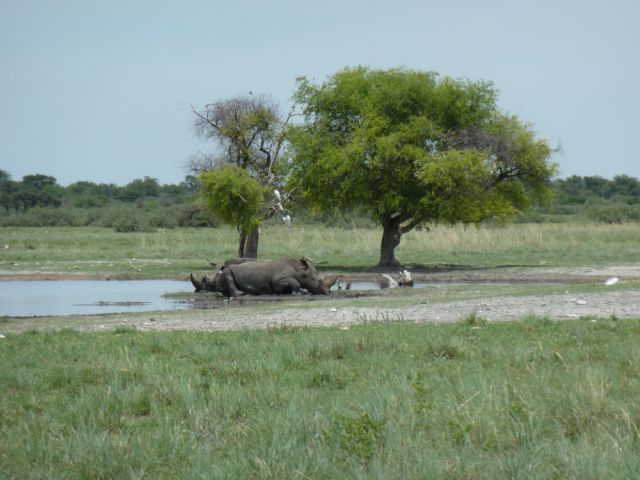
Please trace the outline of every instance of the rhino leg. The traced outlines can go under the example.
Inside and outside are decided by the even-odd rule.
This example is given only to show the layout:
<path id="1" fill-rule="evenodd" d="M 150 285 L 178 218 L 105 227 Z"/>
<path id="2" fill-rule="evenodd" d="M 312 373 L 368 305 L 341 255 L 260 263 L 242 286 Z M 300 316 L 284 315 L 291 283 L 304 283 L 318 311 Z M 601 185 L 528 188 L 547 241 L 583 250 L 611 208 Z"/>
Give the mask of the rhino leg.
<path id="1" fill-rule="evenodd" d="M 291 277 L 285 277 L 277 281 L 274 286 L 274 293 L 279 294 L 286 294 L 299 293 L 301 288 L 300 283 L 295 278 Z"/>
<path id="2" fill-rule="evenodd" d="M 240 290 L 236 284 L 235 279 L 231 270 L 232 269 L 224 268 L 218 276 L 216 282 L 217 286 L 217 290 L 222 293 L 226 297 L 232 297 L 245 295 L 244 291 Z"/>

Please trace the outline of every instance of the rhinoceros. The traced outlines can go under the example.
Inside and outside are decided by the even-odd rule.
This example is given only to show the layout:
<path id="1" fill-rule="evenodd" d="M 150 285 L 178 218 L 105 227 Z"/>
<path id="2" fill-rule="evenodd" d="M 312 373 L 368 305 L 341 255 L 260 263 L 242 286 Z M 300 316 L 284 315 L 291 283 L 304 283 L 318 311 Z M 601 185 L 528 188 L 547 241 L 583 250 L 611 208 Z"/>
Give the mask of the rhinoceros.
<path id="1" fill-rule="evenodd" d="M 252 261 L 257 261 L 256 259 L 250 258 L 238 258 L 234 259 L 228 259 L 218 270 L 217 264 L 210 261 L 207 262 L 216 269 L 214 277 L 204 276 L 199 280 L 194 277 L 192 273 L 190 276 L 191 282 L 195 289 L 195 292 L 218 292 L 217 283 L 217 278 L 223 269 L 232 264 L 237 264 Z"/>
<path id="2" fill-rule="evenodd" d="M 313 294 L 328 294 L 338 277 L 334 276 L 323 277 L 317 271 L 311 262 L 305 258 L 286 258 L 270 261 L 260 261 L 253 259 L 239 258 L 226 261 L 223 267 L 218 271 L 213 279 L 205 277 L 200 281 L 196 280 L 191 274 L 191 280 L 197 291 L 217 291 L 228 297 L 249 294 L 285 294 L 296 293 L 304 289 Z"/>
<path id="3" fill-rule="evenodd" d="M 303 288 L 313 294 L 328 294 L 330 287 L 326 286 L 323 278 L 317 271 L 311 262 L 305 258 L 284 258 L 279 260 L 269 261 L 245 261 L 241 263 L 233 263 L 224 267 L 216 277 L 216 289 L 226 296 L 238 296 L 246 293 L 258 295 L 263 294 L 283 294 L 299 292 Z"/>

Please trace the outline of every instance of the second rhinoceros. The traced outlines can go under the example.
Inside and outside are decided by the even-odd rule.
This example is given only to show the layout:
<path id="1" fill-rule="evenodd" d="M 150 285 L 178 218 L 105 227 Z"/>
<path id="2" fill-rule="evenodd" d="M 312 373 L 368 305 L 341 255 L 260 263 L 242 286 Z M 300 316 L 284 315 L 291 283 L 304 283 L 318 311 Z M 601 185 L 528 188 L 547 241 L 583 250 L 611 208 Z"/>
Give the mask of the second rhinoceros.
<path id="1" fill-rule="evenodd" d="M 190 276 L 191 282 L 195 289 L 195 292 L 220 292 L 217 285 L 217 281 L 222 270 L 232 264 L 237 264 L 252 261 L 257 261 L 256 259 L 250 258 L 237 258 L 228 260 L 218 270 L 217 264 L 209 261 L 209 264 L 213 266 L 216 270 L 213 279 L 209 276 L 205 276 L 200 280 L 196 279 L 192 273 Z"/>
<path id="2" fill-rule="evenodd" d="M 216 277 L 216 289 L 226 296 L 238 296 L 246 293 L 255 295 L 266 294 L 285 294 L 298 292 L 302 289 L 306 289 L 311 294 L 328 294 L 330 288 L 311 262 L 305 258 L 284 258 L 279 260 L 269 261 L 248 261 L 241 263 L 235 263 L 225 266 Z"/>

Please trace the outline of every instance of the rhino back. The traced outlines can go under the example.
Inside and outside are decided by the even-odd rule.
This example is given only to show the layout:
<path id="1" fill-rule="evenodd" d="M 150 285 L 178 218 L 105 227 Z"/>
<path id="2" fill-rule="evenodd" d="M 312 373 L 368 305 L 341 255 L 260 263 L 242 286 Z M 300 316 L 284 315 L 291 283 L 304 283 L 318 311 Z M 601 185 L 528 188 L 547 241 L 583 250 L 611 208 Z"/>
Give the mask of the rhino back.
<path id="1" fill-rule="evenodd" d="M 274 284 L 280 279 L 295 274 L 294 270 L 289 264 L 278 262 L 245 262 L 247 263 L 234 264 L 227 267 L 233 275 L 236 284 L 239 289 L 248 293 L 259 294 L 270 294 L 275 293 L 274 288 Z"/>

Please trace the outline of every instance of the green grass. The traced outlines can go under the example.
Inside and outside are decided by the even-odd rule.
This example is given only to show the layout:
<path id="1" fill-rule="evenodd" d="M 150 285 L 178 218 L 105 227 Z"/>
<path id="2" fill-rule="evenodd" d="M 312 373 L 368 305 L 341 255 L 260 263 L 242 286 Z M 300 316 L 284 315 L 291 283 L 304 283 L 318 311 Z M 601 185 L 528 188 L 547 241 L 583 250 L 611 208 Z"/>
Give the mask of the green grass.
<path id="1" fill-rule="evenodd" d="M 110 229 L 92 228 L 24 228 L 0 227 L 0 270 L 74 273 L 75 272 L 120 277 L 160 277 L 181 276 L 191 271 L 207 269 L 206 259 L 220 262 L 236 256 L 237 233 L 232 228 L 202 229 L 177 228 L 144 233 L 117 233 Z M 437 226 L 429 231 L 414 231 L 404 236 L 396 252 L 400 260 L 411 265 L 438 265 L 442 264 L 488 268 L 506 265 L 545 266 L 563 266 L 621 264 L 640 258 L 640 228 L 635 224 L 613 225 L 591 224 L 518 224 L 504 226 L 460 227 Z M 381 233 L 379 229 L 344 229 L 299 225 L 290 230 L 274 225 L 262 228 L 260 251 L 261 258 L 274 258 L 293 255 L 305 255 L 314 259 L 321 267 L 339 270 L 368 267 L 377 264 Z"/>
<path id="2" fill-rule="evenodd" d="M 589 319 L 561 323 L 531 316 L 518 323 L 490 324 L 474 315 L 456 324 L 435 325 L 400 322 L 375 322 L 347 329 L 282 327 L 269 330 L 213 333 L 183 332 L 143 333 L 122 327 L 109 333 L 84 334 L 71 330 L 9 334 L 32 322 L 40 329 L 43 319 L 12 321 L 1 319 L 6 338 L 0 340 L 0 478 L 489 478 L 640 478 L 640 353 L 640 320 Z M 121 277 L 170 277 L 207 269 L 205 259 L 220 261 L 235 256 L 236 232 L 232 229 L 176 229 L 124 234 L 97 228 L 0 228 L 0 270 L 94 274 Z M 406 235 L 396 253 L 399 259 L 411 265 L 453 265 L 488 268 L 510 265 L 580 266 L 628 263 L 640 258 L 640 230 L 636 224 L 616 225 L 541 224 L 475 228 L 441 227 Z M 307 254 L 327 269 L 351 270 L 376 264 L 381 231 L 371 229 L 348 230 L 298 225 L 290 232 L 279 226 L 263 228 L 260 251 L 262 258 Z M 428 289 L 400 289 L 365 298 L 332 297 L 330 306 L 353 305 L 388 307 L 496 296 L 496 285 L 445 285 Z M 590 284 L 560 285 L 500 285 L 500 294 L 513 296 L 637 289 L 638 281 L 628 281 L 612 287 Z M 288 307 L 318 307 L 318 302 L 303 302 L 294 297 L 282 303 L 237 308 L 237 315 L 264 313 Z M 46 318 L 52 328 L 65 322 Z M 66 323 L 82 326 L 83 318 Z"/>
<path id="3" fill-rule="evenodd" d="M 474 479 L 525 478 L 638 478 L 640 474 L 640 320 L 590 319 L 559 323 L 532 316 L 516 323 L 489 324 L 473 317 L 455 324 L 375 323 L 345 329 L 280 327 L 264 331 L 141 333 L 127 328 L 101 334 L 83 334 L 70 330 L 10 335 L 0 341 L 0 468 L 2 478 L 381 478 L 459 478 Z"/>

